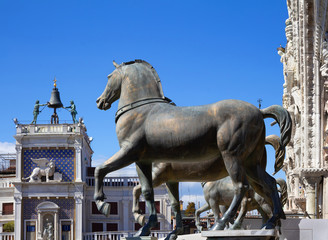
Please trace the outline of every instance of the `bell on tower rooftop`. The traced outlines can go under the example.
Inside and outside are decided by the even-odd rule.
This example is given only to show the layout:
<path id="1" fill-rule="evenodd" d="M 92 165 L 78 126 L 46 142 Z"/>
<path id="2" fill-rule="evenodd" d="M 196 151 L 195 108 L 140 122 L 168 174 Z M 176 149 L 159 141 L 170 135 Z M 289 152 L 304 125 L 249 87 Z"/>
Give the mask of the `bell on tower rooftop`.
<path id="1" fill-rule="evenodd" d="M 51 97 L 48 105 L 49 108 L 59 108 L 63 107 L 63 105 L 60 99 L 60 94 L 57 88 L 57 86 L 56 81 L 57 81 L 55 77 L 54 82 L 54 87 L 51 93 Z"/>
<path id="2" fill-rule="evenodd" d="M 51 117 L 51 124 L 58 124 L 59 122 L 59 118 L 56 112 L 56 109 L 59 108 L 63 107 L 63 105 L 60 99 L 60 94 L 57 88 L 57 84 L 56 83 L 57 81 L 55 77 L 54 82 L 54 87 L 51 93 L 50 101 L 48 103 L 48 107 L 50 108 L 54 108 L 54 113 Z"/>

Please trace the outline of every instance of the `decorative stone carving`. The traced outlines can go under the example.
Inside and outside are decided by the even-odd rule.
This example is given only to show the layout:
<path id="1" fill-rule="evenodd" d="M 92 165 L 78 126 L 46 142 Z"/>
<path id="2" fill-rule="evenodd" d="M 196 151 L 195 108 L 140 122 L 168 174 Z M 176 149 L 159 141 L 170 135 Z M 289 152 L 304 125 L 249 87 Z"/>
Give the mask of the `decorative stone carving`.
<path id="1" fill-rule="evenodd" d="M 82 204 L 83 200 L 83 195 L 79 194 L 76 194 L 74 197 L 76 204 Z"/>
<path id="2" fill-rule="evenodd" d="M 328 46 L 327 37 L 326 38 L 322 43 L 322 59 L 321 57 L 322 64 L 320 68 L 321 75 L 324 77 L 328 77 Z M 326 35 L 327 36 L 327 32 Z"/>
<path id="3" fill-rule="evenodd" d="M 20 195 L 18 196 L 14 196 L 15 203 L 21 204 L 22 200 L 22 196 Z"/>
<path id="4" fill-rule="evenodd" d="M 291 0 L 287 0 L 288 18 L 286 22 L 285 30 L 287 42 L 285 48 L 281 47 L 279 53 L 283 67 L 284 78 L 283 105 L 290 112 L 293 122 L 293 131 L 291 141 L 286 149 L 286 159 L 284 162 L 284 169 L 288 178 L 290 202 L 290 209 L 295 209 L 299 207 L 304 211 L 306 210 L 311 217 L 315 216 L 314 209 L 318 209 L 319 203 L 323 202 L 322 213 L 324 216 L 328 216 L 328 195 L 322 184 L 327 180 L 327 175 L 326 171 L 328 164 L 328 47 L 328 0 L 309 1 Z M 317 187 L 318 194 L 316 197 L 313 188 L 314 186 L 311 178 L 318 178 L 321 173 L 325 180 L 317 182 L 318 188 Z"/>
<path id="5" fill-rule="evenodd" d="M 49 160 L 45 158 L 41 158 L 39 159 L 31 159 L 33 162 L 37 164 L 37 167 L 34 168 L 30 176 L 26 178 L 23 178 L 24 181 L 29 180 L 29 182 L 41 182 L 41 177 L 44 176 L 46 177 L 46 181 L 49 182 L 49 177 L 51 177 L 54 175 L 55 169 L 55 164 L 51 159 L 49 162 Z"/>
<path id="6" fill-rule="evenodd" d="M 50 222 L 51 223 L 47 223 L 44 229 L 43 234 L 42 236 L 44 240 L 53 240 L 54 238 L 54 231 L 52 223 Z"/>

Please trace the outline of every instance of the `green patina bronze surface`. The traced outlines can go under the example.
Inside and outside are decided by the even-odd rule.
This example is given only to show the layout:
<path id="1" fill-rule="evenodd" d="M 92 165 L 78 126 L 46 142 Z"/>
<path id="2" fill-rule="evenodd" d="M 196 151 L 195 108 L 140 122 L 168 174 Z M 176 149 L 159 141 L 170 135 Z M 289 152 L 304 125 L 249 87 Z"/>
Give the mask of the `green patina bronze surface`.
<path id="1" fill-rule="evenodd" d="M 33 122 L 32 120 L 31 124 L 36 124 L 37 120 L 37 118 L 39 114 L 41 111 L 39 110 L 40 106 L 44 106 L 48 104 L 39 104 L 39 100 L 37 100 L 34 106 L 33 113 L 33 117 L 34 115 Z"/>
<path id="2" fill-rule="evenodd" d="M 114 101 L 119 100 L 116 122 L 116 131 L 120 146 L 120 150 L 95 170 L 95 192 L 94 196 L 98 209 L 105 214 L 109 215 L 109 204 L 104 201 L 105 197 L 103 190 L 103 179 L 109 173 L 135 163 L 141 184 L 141 191 L 145 198 L 150 215 L 148 222 L 140 230 L 136 235 L 141 236 L 149 235 L 151 229 L 157 225 L 157 218 L 154 200 L 152 177 L 152 164 L 156 162 L 166 162 L 181 168 L 186 168 L 184 163 L 197 163 L 197 168 L 188 167 L 190 174 L 198 172 L 209 164 L 217 166 L 205 174 L 214 181 L 229 176 L 234 186 L 234 196 L 230 206 L 223 216 L 214 226 L 213 230 L 224 229 L 226 223 L 233 219 L 250 184 L 257 193 L 262 196 L 273 209 L 273 216 L 265 223 L 265 228 L 274 228 L 281 218 L 285 218 L 279 198 L 275 179 L 266 172 L 265 129 L 264 118 L 271 117 L 277 121 L 280 127 L 281 137 L 281 145 L 285 147 L 290 140 L 291 130 L 291 120 L 288 112 L 280 106 L 275 105 L 265 109 L 260 109 L 248 103 L 237 100 L 226 100 L 204 106 L 180 107 L 170 104 L 164 96 L 158 75 L 153 67 L 147 62 L 140 60 L 116 65 L 116 69 L 108 77 L 107 87 L 97 101 L 98 109 L 108 110 Z M 166 239 L 175 239 L 183 226 L 178 226 Z M 172 184 L 169 194 L 174 194 L 178 189 Z M 178 182 L 181 175 L 176 175 L 174 181 Z M 204 174 L 198 174 L 200 179 L 204 179 Z"/>

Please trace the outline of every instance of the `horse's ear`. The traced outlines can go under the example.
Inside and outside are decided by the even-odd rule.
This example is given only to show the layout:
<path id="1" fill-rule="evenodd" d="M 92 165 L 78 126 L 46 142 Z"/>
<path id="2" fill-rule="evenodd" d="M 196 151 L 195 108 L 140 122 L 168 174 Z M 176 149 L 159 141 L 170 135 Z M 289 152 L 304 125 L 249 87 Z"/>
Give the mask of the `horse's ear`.
<path id="1" fill-rule="evenodd" d="M 115 68 L 118 68 L 119 67 L 119 63 L 118 65 L 113 59 L 113 66 L 114 64 Z"/>

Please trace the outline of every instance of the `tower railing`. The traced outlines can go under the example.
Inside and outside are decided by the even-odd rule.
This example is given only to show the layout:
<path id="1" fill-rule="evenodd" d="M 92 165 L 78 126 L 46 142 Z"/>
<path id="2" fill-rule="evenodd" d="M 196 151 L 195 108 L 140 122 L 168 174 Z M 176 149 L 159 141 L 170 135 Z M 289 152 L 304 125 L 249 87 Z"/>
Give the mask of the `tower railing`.
<path id="1" fill-rule="evenodd" d="M 49 133 L 50 134 L 57 133 L 61 133 L 65 134 L 66 133 L 70 133 L 80 131 L 80 128 L 75 124 L 68 124 L 64 123 L 66 124 L 21 124 L 17 125 L 16 132 L 18 134 L 30 133 L 31 134 L 45 134 Z"/>
<path id="2" fill-rule="evenodd" d="M 9 179 L 3 178 L 4 179 L 0 179 L 0 188 L 12 188 L 15 186 L 11 183 L 13 182 L 13 178 Z"/>
<path id="3" fill-rule="evenodd" d="M 105 187 L 126 187 L 135 186 L 139 184 L 139 178 L 137 177 L 105 177 L 103 181 Z M 95 178 L 93 177 L 87 177 L 86 180 L 87 185 L 90 186 L 94 186 L 95 184 Z"/>
<path id="4" fill-rule="evenodd" d="M 83 237 L 83 240 L 120 240 L 124 237 L 133 237 L 133 235 L 137 232 L 133 231 L 110 231 L 108 232 L 99 232 L 85 233 Z M 161 230 L 159 231 L 151 231 L 151 236 L 159 238 L 164 238 L 172 231 L 170 230 Z"/>

